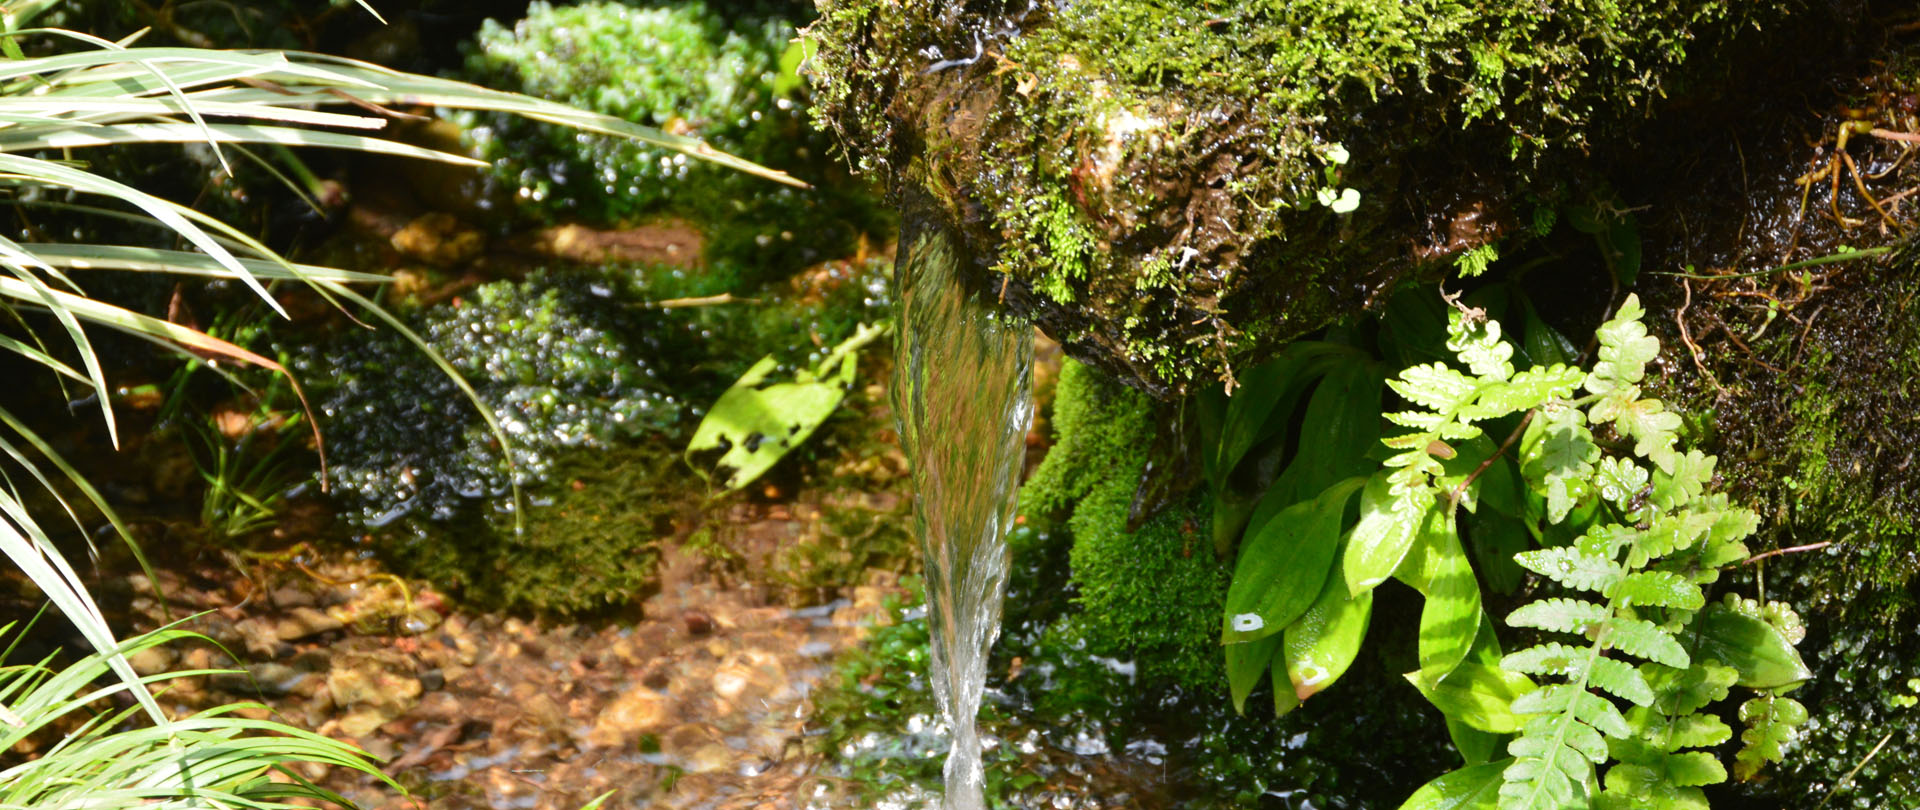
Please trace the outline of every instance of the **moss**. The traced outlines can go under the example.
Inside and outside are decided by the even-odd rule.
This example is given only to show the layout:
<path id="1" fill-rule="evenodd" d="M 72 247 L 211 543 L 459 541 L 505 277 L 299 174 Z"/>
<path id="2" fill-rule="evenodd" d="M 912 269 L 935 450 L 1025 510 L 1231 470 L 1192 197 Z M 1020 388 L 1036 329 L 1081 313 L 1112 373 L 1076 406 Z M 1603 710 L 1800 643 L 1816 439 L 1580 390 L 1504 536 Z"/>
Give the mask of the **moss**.
<path id="1" fill-rule="evenodd" d="M 1095 0 L 1064 5 L 981 2 L 952 5 L 839 0 L 808 31 L 822 45 L 814 67 L 820 118 L 839 132 L 862 165 L 928 191 L 976 243 L 1001 249 L 994 271 L 1011 277 L 1009 297 L 1078 353 L 1156 393 L 1175 394 L 1192 381 L 1215 377 L 1367 303 L 1401 277 L 1527 229 L 1509 201 L 1531 198 L 1529 180 L 1632 131 L 1653 99 L 1684 91 L 1743 32 L 1809 6 L 1801 2 L 1614 0 L 1546 16 L 1529 0 L 1218 3 L 1201 0 Z M 1318 201 L 1321 191 L 1359 191 L 1359 211 L 1340 215 Z M 1064 221 L 1089 234 L 1095 251 L 1056 250 Z"/>
<path id="2" fill-rule="evenodd" d="M 701 137 L 722 150 L 798 175 L 817 187 L 803 190 L 775 184 L 632 141 L 580 134 L 508 116 L 466 116 L 481 156 L 493 160 L 496 179 L 536 216 L 612 224 L 673 215 L 696 223 L 707 233 L 710 257 L 751 267 L 767 276 L 851 253 L 860 235 L 888 230 L 890 219 L 865 186 L 827 158 L 828 140 L 805 125 L 808 94 L 792 72 L 799 53 L 788 51 L 794 25 L 769 10 L 710 7 L 700 2 L 633 4 L 600 1 L 561 7 L 538 1 L 511 27 L 488 20 L 469 52 L 465 73 L 479 83 L 569 103 L 676 133 Z"/>
<path id="3" fill-rule="evenodd" d="M 487 609 L 554 615 L 596 614 L 637 604 L 652 588 L 659 539 L 674 533 L 673 519 L 700 502 L 701 496 L 680 467 L 678 448 L 662 442 L 597 450 L 569 450 L 557 454 L 547 473 L 552 483 L 530 489 L 525 533 L 515 534 L 507 523 L 470 516 L 447 523 L 409 521 L 405 531 L 377 532 L 382 557 L 397 569 L 444 587 L 467 603 Z"/>
<path id="4" fill-rule="evenodd" d="M 1143 679 L 1155 684 L 1179 684 L 1206 693 L 1221 691 L 1224 683 L 1217 633 L 1229 571 L 1215 559 L 1196 527 L 1206 525 L 1207 506 L 1203 498 L 1188 496 L 1130 532 L 1129 515 L 1154 435 L 1162 426 L 1158 404 L 1085 365 L 1069 361 L 1060 374 L 1052 420 L 1059 439 L 1021 492 L 1022 511 L 1035 523 L 1061 522 L 1072 536 L 1071 565 L 1083 636 L 1091 653 L 1137 659 Z"/>

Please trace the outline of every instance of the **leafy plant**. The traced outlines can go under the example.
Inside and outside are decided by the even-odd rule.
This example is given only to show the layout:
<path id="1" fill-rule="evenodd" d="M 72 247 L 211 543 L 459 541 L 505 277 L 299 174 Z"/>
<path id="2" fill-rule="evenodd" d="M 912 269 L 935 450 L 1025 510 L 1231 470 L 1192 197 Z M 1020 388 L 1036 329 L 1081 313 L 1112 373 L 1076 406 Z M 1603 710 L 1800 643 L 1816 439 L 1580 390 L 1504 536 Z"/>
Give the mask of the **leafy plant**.
<path id="1" fill-rule="evenodd" d="M 95 686 L 117 658 L 167 644 L 203 637 L 168 628 L 134 637 L 110 650 L 96 652 L 57 670 L 50 659 L 0 668 L 0 748 L 13 751 L 24 744 L 54 740 L 45 750 L 0 771 L 0 806 L 49 808 L 161 806 L 168 807 L 242 807 L 264 810 L 305 806 L 288 800 L 304 797 L 342 804 L 346 802 L 285 768 L 291 763 L 314 762 L 349 767 L 386 780 L 359 751 L 341 742 L 271 721 L 244 719 L 237 712 L 267 707 L 256 704 L 237 704 L 218 707 L 156 727 L 137 727 L 138 705 L 112 709 L 113 701 L 135 688 L 182 678 L 230 672 L 225 670 L 177 671 L 147 678 L 137 684 L 126 681 Z M 0 629 L 3 635 L 15 627 L 11 622 Z"/>
<path id="2" fill-rule="evenodd" d="M 798 370 L 792 382 L 767 382 L 778 364 L 773 355 L 764 356 L 719 397 L 698 426 L 685 451 L 686 462 L 699 475 L 717 487 L 715 495 L 736 491 L 765 473 L 775 463 L 801 444 L 837 409 L 854 380 L 859 350 L 890 331 L 890 325 L 863 325 L 812 367 Z M 710 465 L 703 462 L 703 453 L 720 452 Z"/>
<path id="3" fill-rule="evenodd" d="M 1238 707 L 1270 664 L 1281 713 L 1325 688 L 1352 664 L 1366 630 L 1373 589 L 1394 578 L 1424 596 L 1418 635 L 1418 670 L 1406 676 L 1442 712 L 1467 765 L 1422 787 L 1405 808 L 1704 808 L 1701 786 L 1726 780 L 1726 770 L 1708 748 L 1730 740 L 1731 729 L 1704 709 L 1725 698 L 1734 684 L 1768 691 L 1742 709 L 1749 725 L 1735 770 L 1745 778 L 1781 755 L 1804 711 L 1781 693 L 1811 676 L 1793 649 L 1801 630 L 1789 607 L 1737 599 L 1709 606 L 1704 588 L 1749 553 L 1742 542 L 1759 525 L 1756 517 L 1713 489 L 1714 457 L 1680 447 L 1680 418 L 1639 388 L 1660 345 L 1646 333 L 1638 300 L 1632 295 L 1598 333 L 1598 359 L 1590 372 L 1554 361 L 1516 369 L 1514 348 L 1483 310 L 1456 302 L 1446 317 L 1447 359 L 1412 364 L 1386 383 L 1410 408 L 1383 415 L 1406 431 L 1380 440 L 1389 453 L 1378 472 L 1331 478 L 1304 462 L 1320 454 L 1302 450 L 1266 491 L 1242 540 L 1222 632 L 1232 693 Z M 1502 570 L 1509 560 L 1537 576 L 1535 598 L 1507 614 L 1504 624 L 1527 633 L 1525 648 L 1505 655 L 1482 599 L 1480 578 L 1519 584 Z M 1220 470 L 1242 444 L 1258 403 L 1232 404 L 1208 441 Z M 1311 402 L 1301 436 L 1338 444 L 1365 430 L 1315 418 Z M 1342 394 L 1332 370 L 1313 395 L 1348 401 L 1343 410 L 1364 423 L 1365 399 Z M 1302 349 L 1272 366 L 1295 378 L 1312 349 Z M 1564 356 L 1556 342 L 1528 340 L 1530 357 Z M 1349 521 L 1347 504 L 1357 492 L 1360 507 Z"/>

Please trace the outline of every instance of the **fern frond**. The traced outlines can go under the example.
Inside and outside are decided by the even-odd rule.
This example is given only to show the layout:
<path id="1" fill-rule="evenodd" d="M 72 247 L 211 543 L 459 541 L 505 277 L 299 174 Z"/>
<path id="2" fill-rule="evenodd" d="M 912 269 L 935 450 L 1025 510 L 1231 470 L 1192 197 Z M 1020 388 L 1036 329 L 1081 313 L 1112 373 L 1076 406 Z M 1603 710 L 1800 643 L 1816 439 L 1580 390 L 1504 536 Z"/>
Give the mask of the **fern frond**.
<path id="1" fill-rule="evenodd" d="M 1638 669 L 1628 663 L 1603 656 L 1594 658 L 1588 678 L 1591 685 L 1639 706 L 1646 706 L 1654 703 L 1655 695 L 1651 687 Z"/>
<path id="2" fill-rule="evenodd" d="M 1484 318 L 1470 319 L 1457 309 L 1449 312 L 1447 348 L 1455 353 L 1474 375 L 1484 380 L 1507 380 L 1513 376 L 1514 370 L 1510 361 L 1514 348 L 1501 339 L 1501 328 L 1499 322 Z"/>
<path id="3" fill-rule="evenodd" d="M 1520 553 L 1514 558 L 1522 567 L 1547 577 L 1567 587 L 1582 590 L 1602 592 L 1624 578 L 1626 572 L 1618 564 L 1607 558 L 1588 554 L 1571 547 L 1549 547 Z"/>
<path id="4" fill-rule="evenodd" d="M 1627 605 L 1634 605 L 1677 608 L 1695 611 L 1704 605 L 1704 595 L 1699 587 L 1680 574 L 1666 571 L 1643 571 L 1629 574 L 1607 595 Z"/>
<path id="5" fill-rule="evenodd" d="M 1744 702 L 1739 711 L 1739 718 L 1746 728 L 1741 734 L 1742 746 L 1735 756 L 1734 774 L 1737 778 L 1744 781 L 1753 778 L 1767 762 L 1780 762 L 1796 740 L 1800 728 L 1809 718 L 1804 706 L 1791 698 L 1770 694 Z"/>
<path id="6" fill-rule="evenodd" d="M 1440 362 L 1413 366 L 1402 371 L 1398 379 L 1387 379 L 1387 385 L 1404 399 L 1429 410 L 1441 413 L 1449 413 L 1467 404 L 1479 389 L 1480 382 Z"/>
<path id="7" fill-rule="evenodd" d="M 1635 385 L 1643 379 L 1645 365 L 1657 357 L 1659 350 L 1658 339 L 1648 336 L 1645 326 L 1639 321 L 1644 314 L 1636 295 L 1630 294 L 1612 319 L 1601 325 L 1596 336 L 1599 342 L 1598 361 L 1585 382 L 1586 389 L 1597 394 L 1604 394 L 1621 387 Z"/>
<path id="8" fill-rule="evenodd" d="M 1500 663 L 1502 669 L 1525 674 L 1542 675 L 1567 675 L 1585 666 L 1585 661 L 1591 654 L 1590 649 L 1573 647 L 1557 642 L 1546 642 L 1504 656 Z M 1513 709 L 1517 712 L 1522 710 L 1517 702 Z"/>
<path id="9" fill-rule="evenodd" d="M 1605 606 L 1582 600 L 1567 598 L 1550 598 L 1525 605 L 1512 611 L 1506 619 L 1508 625 L 1516 627 L 1528 627 L 1563 633 L 1582 634 L 1606 621 L 1612 615 Z"/>
<path id="10" fill-rule="evenodd" d="M 1672 633 L 1649 621 L 1623 617 L 1616 617 L 1608 621 L 1603 630 L 1603 639 L 1608 646 L 1653 662 L 1685 670 L 1691 663 L 1691 658 Z"/>

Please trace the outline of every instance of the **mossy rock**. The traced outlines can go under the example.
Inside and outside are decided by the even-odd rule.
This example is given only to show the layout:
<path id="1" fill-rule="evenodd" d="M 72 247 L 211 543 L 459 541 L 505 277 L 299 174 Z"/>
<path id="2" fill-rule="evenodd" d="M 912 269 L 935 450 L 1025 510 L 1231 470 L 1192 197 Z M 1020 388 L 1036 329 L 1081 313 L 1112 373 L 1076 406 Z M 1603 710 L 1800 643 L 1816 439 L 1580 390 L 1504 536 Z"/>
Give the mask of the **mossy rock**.
<path id="1" fill-rule="evenodd" d="M 1621 0 L 1548 14 L 1525 0 L 1312 2 L 1272 0 L 1245 3 L 1109 0 L 1058 5 L 990 2 L 927 4 L 837 0 L 807 32 L 821 46 L 812 67 L 820 120 L 837 131 L 860 164 L 930 195 L 934 212 L 995 257 L 984 270 L 1014 306 L 1032 314 L 1072 352 L 1159 396 L 1243 369 L 1277 346 L 1379 300 L 1397 281 L 1448 266 L 1455 258 L 1550 219 L 1555 198 L 1578 181 L 1588 153 L 1627 144 L 1657 98 L 1713 91 L 1723 59 L 1757 45 L 1795 47 L 1753 34 L 1793 18 L 1800 34 L 1838 23 L 1825 5 L 1799 1 Z"/>
<path id="2" fill-rule="evenodd" d="M 1184 495 L 1134 527 L 1129 522 L 1155 436 L 1163 429 L 1164 406 L 1091 367 L 1069 360 L 1061 371 L 1051 414 L 1057 441 L 1020 493 L 1021 512 L 1036 526 L 1060 525 L 1072 538 L 1071 565 L 1082 636 L 1093 653 L 1137 660 L 1146 682 L 1224 694 L 1224 672 L 1218 636 L 1230 570 L 1215 558 L 1207 533 L 1209 507 L 1203 494 Z"/>

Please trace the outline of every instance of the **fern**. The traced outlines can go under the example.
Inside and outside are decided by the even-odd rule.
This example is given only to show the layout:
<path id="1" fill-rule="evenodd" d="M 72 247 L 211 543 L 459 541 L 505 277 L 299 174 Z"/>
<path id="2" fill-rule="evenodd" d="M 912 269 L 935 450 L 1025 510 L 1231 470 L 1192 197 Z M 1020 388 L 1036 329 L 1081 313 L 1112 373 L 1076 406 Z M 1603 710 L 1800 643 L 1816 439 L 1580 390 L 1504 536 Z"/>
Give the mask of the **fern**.
<path id="1" fill-rule="evenodd" d="M 1538 678 L 1538 688 L 1513 698 L 1508 707 L 1518 729 L 1499 768 L 1496 804 L 1502 810 L 1705 810 L 1702 786 L 1725 781 L 1729 774 L 1710 749 L 1732 739 L 1732 729 L 1704 708 L 1724 699 L 1735 684 L 1772 690 L 1740 711 L 1748 726 L 1735 767 L 1742 776 L 1782 756 L 1805 710 L 1778 694 L 1807 677 L 1792 646 L 1799 638 L 1797 619 L 1786 607 L 1738 600 L 1708 606 L 1703 587 L 1717 580 L 1720 569 L 1749 555 L 1744 541 L 1758 526 L 1757 516 L 1711 490 L 1716 459 L 1679 446 L 1680 418 L 1640 390 L 1660 343 L 1646 333 L 1638 300 L 1630 295 L 1614 318 L 1600 327 L 1598 360 L 1590 374 L 1561 366 L 1514 371 L 1495 322 L 1473 323 L 1457 311 L 1451 318 L 1448 344 L 1471 375 L 1437 363 L 1410 369 L 1389 385 L 1421 410 L 1388 416 L 1415 431 L 1389 440 L 1395 488 L 1449 494 L 1435 486 L 1451 441 L 1471 439 L 1480 422 L 1532 410 L 1520 440 L 1518 470 L 1536 501 L 1525 513 L 1535 537 L 1547 536 L 1535 519 L 1562 525 L 1559 543 L 1516 554 L 1515 562 L 1558 588 L 1508 613 L 1506 625 L 1535 633 L 1540 642 L 1501 657 L 1499 670 Z M 1489 797 L 1494 791 L 1492 769 L 1481 765 L 1453 772 L 1435 783 Z M 1603 426 L 1631 444 L 1632 454 L 1605 451 L 1593 436 Z M 1577 385 L 1587 396 L 1571 398 Z"/>

